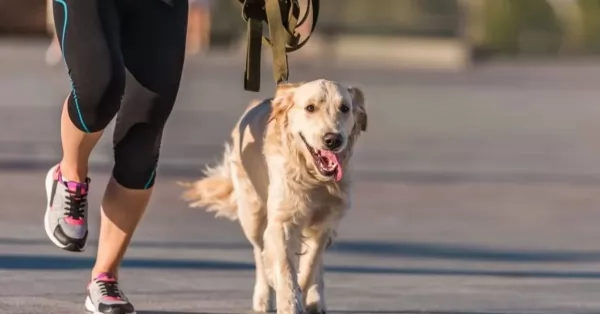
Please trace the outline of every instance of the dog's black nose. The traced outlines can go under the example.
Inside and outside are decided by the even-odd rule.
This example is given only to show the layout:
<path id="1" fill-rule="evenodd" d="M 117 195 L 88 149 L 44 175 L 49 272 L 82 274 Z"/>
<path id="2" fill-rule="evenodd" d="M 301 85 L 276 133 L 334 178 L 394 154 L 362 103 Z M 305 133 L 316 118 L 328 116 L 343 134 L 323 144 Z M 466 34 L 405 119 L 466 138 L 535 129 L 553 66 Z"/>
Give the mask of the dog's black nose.
<path id="1" fill-rule="evenodd" d="M 341 147 L 343 143 L 343 139 L 341 134 L 337 133 L 327 133 L 323 136 L 323 140 L 325 144 L 326 148 L 330 149 L 331 150 L 335 150 Z"/>

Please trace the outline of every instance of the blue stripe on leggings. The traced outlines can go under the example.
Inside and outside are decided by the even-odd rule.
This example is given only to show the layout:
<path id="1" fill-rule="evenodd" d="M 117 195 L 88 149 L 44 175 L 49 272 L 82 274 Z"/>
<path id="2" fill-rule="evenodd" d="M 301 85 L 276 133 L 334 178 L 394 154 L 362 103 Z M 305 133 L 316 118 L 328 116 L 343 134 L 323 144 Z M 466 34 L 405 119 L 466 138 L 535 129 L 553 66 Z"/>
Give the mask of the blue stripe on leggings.
<path id="1" fill-rule="evenodd" d="M 151 173 L 150 177 L 144 187 L 144 189 L 148 189 L 153 181 L 153 180 L 155 177 L 156 173 L 156 169 Z"/>

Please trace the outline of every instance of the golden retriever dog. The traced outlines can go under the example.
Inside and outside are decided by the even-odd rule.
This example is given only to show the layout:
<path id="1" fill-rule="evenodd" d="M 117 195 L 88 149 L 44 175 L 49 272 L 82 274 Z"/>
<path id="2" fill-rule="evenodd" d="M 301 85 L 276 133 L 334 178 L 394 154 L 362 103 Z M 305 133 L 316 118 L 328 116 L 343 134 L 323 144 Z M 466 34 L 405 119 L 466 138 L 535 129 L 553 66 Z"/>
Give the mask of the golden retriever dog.
<path id="1" fill-rule="evenodd" d="M 192 207 L 204 207 L 220 216 L 240 221 L 244 234 L 253 246 L 256 266 L 256 277 L 253 299 L 253 310 L 257 312 L 273 311 L 272 305 L 275 300 L 278 314 L 325 313 L 323 253 L 335 236 L 337 226 L 350 206 L 351 182 L 350 163 L 356 141 L 367 128 L 367 118 L 363 93 L 357 88 L 343 86 L 335 82 L 321 79 L 305 83 L 279 85 L 274 98 L 251 103 L 233 130 L 231 144 L 226 144 L 222 162 L 215 167 L 207 167 L 204 179 L 183 185 L 187 187 L 184 197 Z"/>

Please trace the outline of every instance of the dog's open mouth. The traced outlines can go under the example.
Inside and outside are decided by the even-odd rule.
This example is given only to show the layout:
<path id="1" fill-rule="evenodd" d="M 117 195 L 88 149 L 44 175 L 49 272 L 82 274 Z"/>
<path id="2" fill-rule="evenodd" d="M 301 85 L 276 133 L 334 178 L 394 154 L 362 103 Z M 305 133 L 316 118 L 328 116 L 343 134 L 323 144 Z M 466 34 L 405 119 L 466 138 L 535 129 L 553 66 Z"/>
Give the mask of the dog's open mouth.
<path id="1" fill-rule="evenodd" d="M 331 151 L 327 150 L 322 150 L 316 149 L 310 146 L 302 134 L 299 134 L 311 155 L 320 174 L 326 177 L 334 177 L 336 181 L 340 181 L 343 174 L 342 167 L 339 161 L 337 154 Z"/>

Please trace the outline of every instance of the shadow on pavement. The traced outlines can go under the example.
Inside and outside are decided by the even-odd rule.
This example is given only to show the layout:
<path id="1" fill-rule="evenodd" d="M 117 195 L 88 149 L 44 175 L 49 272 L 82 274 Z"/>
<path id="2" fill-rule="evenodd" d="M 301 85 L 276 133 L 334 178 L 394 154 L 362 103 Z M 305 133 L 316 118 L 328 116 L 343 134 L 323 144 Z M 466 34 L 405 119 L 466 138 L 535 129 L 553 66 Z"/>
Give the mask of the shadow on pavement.
<path id="1" fill-rule="evenodd" d="M 514 314 L 538 314 L 541 312 L 528 312 L 508 310 L 506 311 L 470 311 L 458 310 L 436 311 L 429 311 L 420 309 L 418 310 L 386 310 L 382 311 L 360 310 L 341 310 L 337 311 L 335 310 L 332 312 L 328 311 L 328 314 L 393 314 L 503 314 L 507 313 Z M 575 314 L 592 314 L 592 312 L 587 313 L 585 312 L 576 312 Z"/>
<path id="2" fill-rule="evenodd" d="M 356 310 L 348 311 L 332 311 L 328 310 L 327 314 L 391 314 L 408 314 L 413 313 L 428 314 L 431 312 L 413 311 L 410 312 L 406 311 L 398 311 L 394 310 L 384 311 L 374 311 L 368 310 L 354 311 Z M 254 312 L 243 311 L 234 313 L 224 312 L 186 312 L 156 311 L 137 311 L 138 314 L 249 314 Z M 433 314 L 464 314 L 461 312 L 448 312 L 446 313 L 430 313 Z M 501 314 L 499 313 L 478 313 L 463 313 L 466 314 Z"/>
<path id="3" fill-rule="evenodd" d="M 56 163 L 56 159 L 50 160 L 27 160 L 5 159 L 0 161 L 0 172 L 37 172 L 41 171 L 45 172 Z M 166 177 L 189 178 L 197 178 L 202 176 L 202 169 L 203 163 L 199 162 L 196 167 L 185 166 L 163 165 L 158 169 L 159 174 Z M 91 162 L 89 166 L 90 171 L 110 174 L 112 169 L 112 164 L 106 163 L 97 163 Z"/>
<path id="4" fill-rule="evenodd" d="M 495 312 L 473 311 L 463 311 L 459 310 L 453 311 L 437 311 L 415 310 L 385 310 L 381 311 L 361 310 L 340 310 L 338 311 L 334 311 L 330 314 L 504 314 L 504 312 Z M 523 312 L 511 312 L 511 314 L 530 314 Z M 327 312 L 330 313 L 330 311 Z"/>
<path id="5" fill-rule="evenodd" d="M 432 268 L 412 268 L 365 266 L 351 266 L 331 265 L 326 267 L 326 271 L 332 273 L 380 275 L 431 276 L 481 276 L 531 278 L 578 279 L 600 279 L 600 272 L 588 271 L 563 271 L 541 270 L 479 270 Z M 253 263 L 216 260 L 156 259 L 130 258 L 123 261 L 122 268 L 155 269 L 188 269 L 222 271 L 251 271 L 255 268 Z M 58 270 L 91 269 L 94 263 L 94 258 L 78 258 L 54 256 L 24 255 L 10 255 L 0 254 L 0 269 L 11 270 Z"/>
<path id="6" fill-rule="evenodd" d="M 371 241 L 338 241 L 330 248 L 329 252 L 341 254 L 422 259 L 459 260 L 487 262 L 504 262 L 527 263 L 550 262 L 569 262 L 574 263 L 600 262 L 600 252 L 590 252 L 555 250 L 518 250 L 498 249 L 478 246 L 429 243 L 399 242 Z M 241 242 L 229 242 L 225 243 L 211 242 L 168 242 L 134 241 L 130 246 L 137 248 L 177 249 L 232 250 L 250 250 L 251 246 L 247 243 Z M 19 246 L 34 245 L 48 245 L 49 241 L 45 239 L 22 239 L 0 238 L 0 245 L 15 245 Z M 96 247 L 97 241 L 90 241 L 88 245 Z"/>
<path id="7" fill-rule="evenodd" d="M 429 311 L 420 309 L 418 310 L 328 310 L 327 314 L 502 314 L 506 313 L 517 314 L 538 314 L 541 312 L 505 311 L 507 312 L 499 311 L 469 311 L 459 310 L 437 311 Z M 223 312 L 187 312 L 155 311 L 138 311 L 137 314 L 241 314 L 252 313 L 245 311 L 235 313 Z M 581 312 L 573 313 L 574 314 L 593 314 L 591 313 Z"/>
<path id="8" fill-rule="evenodd" d="M 175 311 L 177 312 L 165 311 L 136 311 L 137 314 L 239 314 L 237 313 L 221 313 L 203 312 L 183 312 Z"/>
<path id="9" fill-rule="evenodd" d="M 340 241 L 333 246 L 330 250 L 332 252 L 378 256 L 410 258 L 429 259 L 462 260 L 484 262 L 510 262 L 525 263 L 548 262 L 595 262 L 600 261 L 600 252 L 582 252 L 558 250 L 554 251 L 546 250 L 542 251 L 536 250 L 515 250 L 499 249 L 475 246 L 429 243 L 391 242 L 369 241 Z"/>
<path id="10" fill-rule="evenodd" d="M 244 314 L 249 312 L 230 313 L 226 312 L 186 312 L 174 311 L 176 312 L 168 311 L 136 311 L 137 314 Z"/>
<path id="11" fill-rule="evenodd" d="M 510 172 L 479 172 L 475 173 L 467 171 L 459 172 L 445 172 L 441 171 L 435 172 L 399 170 L 391 170 L 381 171 L 371 170 L 367 171 L 355 171 L 356 180 L 383 182 L 400 182 L 420 184 L 443 184 L 472 183 L 503 183 L 526 184 L 555 183 L 586 186 L 600 186 L 600 176 L 593 174 L 580 174 L 576 173 L 570 174 L 546 172 L 542 173 L 524 171 Z M 204 159 L 198 158 L 198 163 L 192 166 L 186 164 L 182 165 L 166 162 L 161 163 L 157 171 L 159 175 L 166 178 L 195 179 L 203 176 L 202 170 L 205 164 Z M 46 171 L 55 164 L 56 160 L 34 160 L 12 159 L 0 159 L 0 172 L 35 172 Z M 113 164 L 105 163 L 93 163 L 89 165 L 90 171 L 110 174 Z M 209 158 L 211 164 L 216 157 Z"/>

